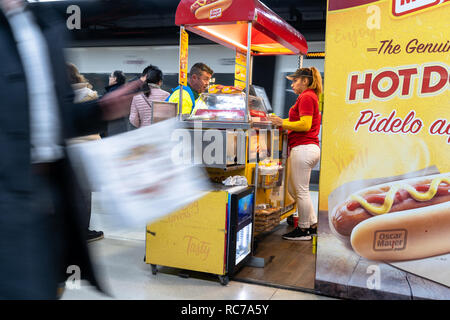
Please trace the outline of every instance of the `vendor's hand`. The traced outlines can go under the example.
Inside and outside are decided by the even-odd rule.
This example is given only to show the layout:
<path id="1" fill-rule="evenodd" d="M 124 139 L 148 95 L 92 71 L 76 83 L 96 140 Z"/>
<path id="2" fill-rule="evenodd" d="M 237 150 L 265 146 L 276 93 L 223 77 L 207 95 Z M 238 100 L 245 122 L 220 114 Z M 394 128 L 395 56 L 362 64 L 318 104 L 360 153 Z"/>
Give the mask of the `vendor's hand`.
<path id="1" fill-rule="evenodd" d="M 126 84 L 115 90 L 105 95 L 98 101 L 102 110 L 102 119 L 106 121 L 114 120 L 129 115 L 130 111 L 130 108 L 133 96 L 140 92 L 140 89 L 144 82 L 140 80 L 136 80 Z"/>
<path id="2" fill-rule="evenodd" d="M 282 119 L 279 117 L 275 115 L 269 115 L 269 119 L 273 124 L 278 126 L 281 127 L 283 123 L 283 119 Z"/>

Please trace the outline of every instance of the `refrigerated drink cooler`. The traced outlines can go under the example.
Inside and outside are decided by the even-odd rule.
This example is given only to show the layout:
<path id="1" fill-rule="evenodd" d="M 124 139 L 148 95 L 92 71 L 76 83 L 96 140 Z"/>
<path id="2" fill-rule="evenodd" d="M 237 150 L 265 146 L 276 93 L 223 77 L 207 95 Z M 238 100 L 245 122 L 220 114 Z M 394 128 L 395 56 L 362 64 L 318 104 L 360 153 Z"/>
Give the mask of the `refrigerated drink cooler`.
<path id="1" fill-rule="evenodd" d="M 251 258 L 252 250 L 254 206 L 254 188 L 241 186 L 233 187 L 227 187 L 217 184 L 214 190 L 209 192 L 198 200 L 160 220 L 146 226 L 146 251 L 145 262 L 151 264 L 152 274 L 157 274 L 158 266 L 163 266 L 214 274 L 218 275 L 221 284 L 226 285 L 231 277 Z"/>

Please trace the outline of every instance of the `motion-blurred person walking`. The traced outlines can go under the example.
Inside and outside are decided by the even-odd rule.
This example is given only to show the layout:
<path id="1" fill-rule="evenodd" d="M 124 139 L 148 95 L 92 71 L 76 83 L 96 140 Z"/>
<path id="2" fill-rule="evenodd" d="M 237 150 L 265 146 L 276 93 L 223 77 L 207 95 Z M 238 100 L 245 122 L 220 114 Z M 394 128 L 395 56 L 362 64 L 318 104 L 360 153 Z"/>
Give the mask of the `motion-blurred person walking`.
<path id="1" fill-rule="evenodd" d="M 77 182 L 65 156 L 64 140 L 74 137 L 96 133 L 105 128 L 105 122 L 128 115 L 131 102 L 130 92 L 135 91 L 142 85 L 142 80 L 128 84 L 96 101 L 74 104 L 74 95 L 68 81 L 63 51 L 66 46 L 64 36 L 67 31 L 64 21 L 60 21 L 48 7 L 28 8 L 25 0 L 0 0 L 0 100 L 2 104 L 0 111 L 0 148 L 3 152 L 0 163 L 0 299 L 56 299 L 58 283 L 65 282 L 68 276 L 74 276 L 70 270 L 78 270 L 77 276 L 88 281 L 101 290 L 90 260 L 86 239 L 86 217 L 78 210 L 82 200 L 75 198 L 82 193 L 73 191 L 78 188 Z"/>

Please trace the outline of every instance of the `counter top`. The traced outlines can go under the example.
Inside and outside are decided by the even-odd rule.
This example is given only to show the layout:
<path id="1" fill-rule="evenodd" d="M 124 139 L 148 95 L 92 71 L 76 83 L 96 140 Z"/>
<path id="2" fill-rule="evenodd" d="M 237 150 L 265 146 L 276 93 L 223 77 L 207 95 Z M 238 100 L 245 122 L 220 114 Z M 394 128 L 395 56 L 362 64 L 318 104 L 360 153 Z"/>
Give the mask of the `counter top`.
<path id="1" fill-rule="evenodd" d="M 209 121 L 205 120 L 199 121 L 186 120 L 178 122 L 179 128 L 206 129 L 249 129 L 250 127 L 250 123 L 240 122 L 231 122 L 213 121 Z"/>
<path id="2" fill-rule="evenodd" d="M 275 129 L 278 128 L 271 123 L 257 122 L 248 123 L 244 122 L 235 122 L 215 121 L 201 120 L 203 121 L 195 120 L 186 120 L 178 122 L 179 128 L 208 129 L 242 129 L 244 130 L 252 128 L 265 129 Z"/>

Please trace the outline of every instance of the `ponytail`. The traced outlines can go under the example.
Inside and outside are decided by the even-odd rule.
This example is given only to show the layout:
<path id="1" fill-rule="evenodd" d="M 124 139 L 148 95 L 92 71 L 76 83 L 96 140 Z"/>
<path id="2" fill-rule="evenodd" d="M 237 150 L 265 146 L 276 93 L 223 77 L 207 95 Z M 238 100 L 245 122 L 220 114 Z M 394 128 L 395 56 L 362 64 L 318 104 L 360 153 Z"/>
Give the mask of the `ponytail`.
<path id="1" fill-rule="evenodd" d="M 145 82 L 142 86 L 142 90 L 144 94 L 147 98 L 150 96 L 151 92 L 151 88 L 148 83 L 149 82 Z"/>
<path id="2" fill-rule="evenodd" d="M 146 84 L 145 82 L 143 89 L 144 93 L 148 98 L 151 93 L 151 88 L 149 84 L 156 84 L 162 81 L 163 75 L 162 71 L 157 67 L 152 65 L 151 64 L 148 68 L 147 73 L 147 77 Z"/>
<path id="3" fill-rule="evenodd" d="M 321 94 L 323 90 L 322 83 L 322 78 L 320 73 L 318 69 L 314 67 L 311 67 L 312 77 L 312 81 L 309 86 L 308 88 L 314 90 L 317 96 L 319 97 Z"/>

